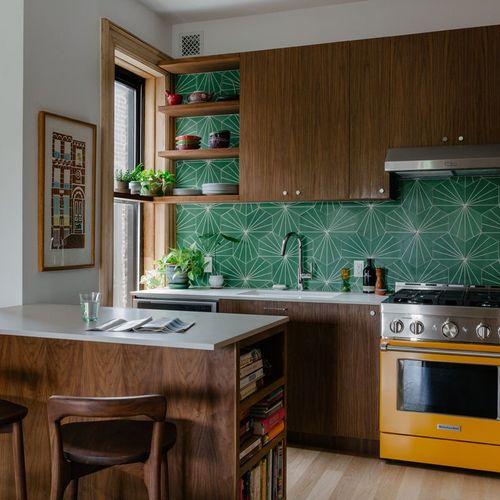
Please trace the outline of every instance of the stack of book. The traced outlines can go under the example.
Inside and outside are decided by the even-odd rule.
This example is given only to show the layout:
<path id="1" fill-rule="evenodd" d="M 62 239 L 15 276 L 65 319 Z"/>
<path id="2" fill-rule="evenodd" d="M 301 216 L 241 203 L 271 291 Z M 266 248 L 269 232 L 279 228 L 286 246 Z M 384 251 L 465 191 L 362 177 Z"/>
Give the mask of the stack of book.
<path id="1" fill-rule="evenodd" d="M 265 398 L 251 407 L 249 413 L 252 420 L 251 426 L 253 430 L 253 434 L 261 436 L 263 445 L 269 442 L 281 433 L 284 429 L 284 423 L 285 413 L 283 396 L 285 388 L 281 387 L 274 391 Z"/>
<path id="2" fill-rule="evenodd" d="M 284 495 L 283 460 L 284 445 L 281 443 L 274 448 L 270 450 L 268 454 L 240 479 L 239 492 L 239 500 L 279 500 L 283 499 Z"/>
<path id="3" fill-rule="evenodd" d="M 263 385 L 264 371 L 264 367 L 261 349 L 255 348 L 240 355 L 240 400 L 242 400 L 254 393 Z"/>

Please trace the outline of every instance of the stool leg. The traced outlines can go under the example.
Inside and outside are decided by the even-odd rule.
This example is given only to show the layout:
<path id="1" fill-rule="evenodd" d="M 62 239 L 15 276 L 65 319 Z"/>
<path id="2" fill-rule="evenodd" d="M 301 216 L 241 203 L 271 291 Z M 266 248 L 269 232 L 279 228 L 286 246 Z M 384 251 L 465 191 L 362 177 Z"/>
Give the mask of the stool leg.
<path id="1" fill-rule="evenodd" d="M 144 464 L 144 481 L 147 488 L 148 494 L 148 500 L 161 500 L 161 465 L 159 462 L 155 462 L 151 463 L 149 461 Z"/>
<path id="2" fill-rule="evenodd" d="M 75 478 L 70 482 L 68 487 L 69 491 L 69 496 L 70 500 L 77 500 L 78 498 L 78 478 Z"/>
<path id="3" fill-rule="evenodd" d="M 19 500 L 26 500 L 27 496 L 26 489 L 26 477 L 25 468 L 24 451 L 22 427 L 22 422 L 20 421 L 12 424 L 12 437 L 14 461 L 14 466 L 15 486 L 17 498 Z"/>
<path id="4" fill-rule="evenodd" d="M 161 500 L 169 500 L 169 490 L 168 467 L 168 462 L 167 455 L 166 453 L 162 456 L 161 467 Z"/>

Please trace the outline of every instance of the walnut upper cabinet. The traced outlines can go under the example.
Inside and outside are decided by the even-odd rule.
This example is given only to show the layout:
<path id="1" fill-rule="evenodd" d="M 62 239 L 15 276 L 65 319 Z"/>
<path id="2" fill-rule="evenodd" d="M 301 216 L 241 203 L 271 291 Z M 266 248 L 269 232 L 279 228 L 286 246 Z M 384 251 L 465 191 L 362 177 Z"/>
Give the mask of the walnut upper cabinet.
<path id="1" fill-rule="evenodd" d="M 390 175 L 384 171 L 384 162 L 389 144 L 390 132 L 389 115 L 390 109 L 391 55 L 392 37 L 351 42 L 349 47 L 350 61 L 350 172 L 349 195 L 350 199 L 387 199 L 390 195 Z"/>
<path id="2" fill-rule="evenodd" d="M 275 201 L 336 200 L 349 198 L 349 77 L 348 70 L 349 44 L 339 43 L 253 52 L 241 54 L 240 69 L 241 73 L 240 128 L 240 199 L 247 201 Z"/>
<path id="3" fill-rule="evenodd" d="M 390 146 L 397 147 L 491 143 L 500 142 L 500 97 L 498 91 L 500 83 L 500 62 L 498 55 L 500 48 L 500 26 L 465 29 L 396 37 L 392 38 L 391 69 Z"/>

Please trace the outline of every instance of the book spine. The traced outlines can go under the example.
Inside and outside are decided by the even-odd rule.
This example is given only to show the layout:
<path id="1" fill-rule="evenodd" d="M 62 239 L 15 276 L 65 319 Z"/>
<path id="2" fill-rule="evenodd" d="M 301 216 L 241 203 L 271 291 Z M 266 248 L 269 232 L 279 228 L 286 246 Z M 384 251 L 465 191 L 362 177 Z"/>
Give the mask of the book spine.
<path id="1" fill-rule="evenodd" d="M 240 355 L 240 369 L 245 366 L 257 360 L 262 358 L 262 355 L 260 349 L 252 349 L 252 350 L 246 353 Z"/>
<path id="2" fill-rule="evenodd" d="M 254 430 L 254 434 L 262 435 L 267 433 L 281 421 L 284 419 L 285 411 L 283 407 L 282 407 L 273 414 L 263 420 L 254 422 L 253 426 Z"/>
<path id="3" fill-rule="evenodd" d="M 283 431 L 284 431 L 285 426 L 283 420 L 280 422 L 267 433 L 264 437 L 263 444 L 266 444 L 271 441 Z"/>
<path id="4" fill-rule="evenodd" d="M 258 370 L 258 369 L 263 367 L 263 363 L 262 359 L 256 361 L 249 364 L 241 369 L 240 370 L 240 378 L 242 378 L 246 376 L 254 371 Z"/>
<path id="5" fill-rule="evenodd" d="M 251 383 L 263 377 L 264 373 L 263 368 L 260 368 L 260 369 L 252 373 L 251 373 L 247 376 L 240 379 L 240 390 L 242 389 Z"/>

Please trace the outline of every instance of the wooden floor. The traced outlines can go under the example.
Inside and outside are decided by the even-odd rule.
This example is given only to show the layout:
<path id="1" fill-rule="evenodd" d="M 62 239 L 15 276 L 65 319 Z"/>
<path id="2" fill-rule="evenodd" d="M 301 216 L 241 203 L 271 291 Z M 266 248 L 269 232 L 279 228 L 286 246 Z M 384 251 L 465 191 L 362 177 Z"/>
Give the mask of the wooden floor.
<path id="1" fill-rule="evenodd" d="M 288 447 L 287 500 L 321 500 L 326 499 L 351 500 L 500 500 L 500 474 L 479 473 L 459 470 L 405 464 L 373 459 Z"/>

